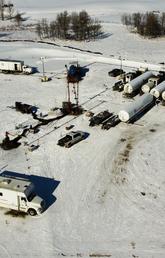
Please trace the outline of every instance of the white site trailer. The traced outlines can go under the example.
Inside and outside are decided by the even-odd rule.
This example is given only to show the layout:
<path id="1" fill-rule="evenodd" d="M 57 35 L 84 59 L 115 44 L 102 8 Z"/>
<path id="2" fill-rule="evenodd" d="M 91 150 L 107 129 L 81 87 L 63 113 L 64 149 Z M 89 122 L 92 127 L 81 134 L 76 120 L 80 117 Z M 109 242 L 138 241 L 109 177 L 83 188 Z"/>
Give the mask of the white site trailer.
<path id="1" fill-rule="evenodd" d="M 150 91 L 150 94 L 154 96 L 155 98 L 159 98 L 163 92 L 164 90 L 165 92 L 165 81 L 163 81 Z"/>
<path id="2" fill-rule="evenodd" d="M 146 71 L 148 72 L 145 72 L 136 78 L 132 80 L 128 83 L 125 84 L 124 88 L 124 92 L 127 94 L 131 94 L 136 91 L 139 90 L 142 85 L 147 82 L 149 78 L 153 76 L 152 72 L 150 71 Z"/>
<path id="3" fill-rule="evenodd" d="M 130 104 L 126 106 L 118 113 L 119 119 L 123 122 L 128 122 L 134 120 L 138 115 L 142 113 L 150 106 L 151 106 L 154 100 L 153 96 L 149 93 L 147 94 L 148 93 L 144 94 L 140 97 L 134 101 Z"/>
<path id="4" fill-rule="evenodd" d="M 149 93 L 151 89 L 155 87 L 160 83 L 160 79 L 159 76 L 154 76 L 150 78 L 149 78 L 147 83 L 143 85 L 141 89 L 143 93 Z"/>
<path id="5" fill-rule="evenodd" d="M 4 73 L 18 73 L 31 74 L 32 72 L 32 67 L 25 65 L 24 66 L 24 61 L 16 60 L 1 59 L 0 62 L 0 71 Z"/>
<path id="6" fill-rule="evenodd" d="M 1 174 L 0 179 L 0 206 L 6 208 L 13 210 L 15 210 L 27 213 L 33 216 L 37 214 L 41 214 L 44 208 L 45 203 L 43 199 L 36 195 L 35 190 L 34 184 L 29 180 L 27 179 L 17 177 L 3 176 Z"/>

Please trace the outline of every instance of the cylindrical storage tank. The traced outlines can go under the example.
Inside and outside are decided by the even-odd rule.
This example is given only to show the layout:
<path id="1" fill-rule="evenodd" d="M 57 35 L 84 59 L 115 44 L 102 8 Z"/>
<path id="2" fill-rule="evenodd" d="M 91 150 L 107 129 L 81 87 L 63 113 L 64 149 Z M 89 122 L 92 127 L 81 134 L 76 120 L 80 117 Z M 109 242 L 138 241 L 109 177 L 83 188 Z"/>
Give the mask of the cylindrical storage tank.
<path id="1" fill-rule="evenodd" d="M 149 82 L 145 84 L 144 84 L 141 89 L 143 93 L 149 93 L 150 91 L 154 86 L 155 85 L 154 82 Z"/>
<path id="2" fill-rule="evenodd" d="M 162 94 L 162 99 L 165 100 L 165 91 L 163 91 Z"/>
<path id="3" fill-rule="evenodd" d="M 124 88 L 124 92 L 128 94 L 130 94 L 135 91 L 139 89 L 144 83 L 146 83 L 149 78 L 153 76 L 152 72 L 151 71 L 147 71 L 129 82 L 130 83 L 125 84 Z"/>
<path id="4" fill-rule="evenodd" d="M 154 96 L 155 98 L 159 98 L 161 95 L 164 90 L 165 92 L 165 81 L 163 81 L 150 91 L 150 94 Z"/>
<path id="5" fill-rule="evenodd" d="M 127 122 L 132 119 L 137 115 L 145 110 L 148 106 L 152 104 L 153 100 L 154 99 L 152 95 L 148 93 L 147 93 L 143 95 L 120 111 L 118 115 L 120 120 L 123 122 Z"/>

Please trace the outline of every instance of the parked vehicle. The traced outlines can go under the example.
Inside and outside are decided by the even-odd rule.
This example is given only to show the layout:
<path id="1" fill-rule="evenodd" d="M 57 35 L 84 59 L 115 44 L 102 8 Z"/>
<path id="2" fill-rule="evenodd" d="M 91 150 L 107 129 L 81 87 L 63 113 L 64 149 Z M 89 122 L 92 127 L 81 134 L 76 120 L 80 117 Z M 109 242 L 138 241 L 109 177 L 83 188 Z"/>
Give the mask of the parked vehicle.
<path id="1" fill-rule="evenodd" d="M 108 118 L 113 114 L 111 113 L 107 110 L 106 110 L 104 111 L 103 111 L 94 116 L 89 120 L 90 122 L 89 126 L 95 126 L 100 124 L 106 119 Z"/>
<path id="2" fill-rule="evenodd" d="M 143 85 L 141 89 L 143 91 L 141 92 L 148 93 L 153 89 L 151 88 L 153 88 L 157 86 L 165 79 L 165 76 L 164 75 L 160 73 L 160 75 L 159 73 L 156 77 L 155 74 L 153 77 L 149 78 L 147 83 Z"/>
<path id="3" fill-rule="evenodd" d="M 138 69 L 135 71 L 130 72 L 121 74 L 118 77 L 118 81 L 114 84 L 113 89 L 115 91 L 119 91 L 119 92 L 123 91 L 124 87 L 125 84 L 130 82 L 134 79 L 139 76 L 147 70 L 144 70 L 143 68 L 143 70 L 139 68 L 140 69 Z"/>
<path id="4" fill-rule="evenodd" d="M 24 66 L 24 61 L 16 60 L 1 59 L 0 62 L 0 71 L 4 73 L 18 73 L 31 74 L 33 72 L 33 68 L 29 66 L 25 65 Z"/>
<path id="5" fill-rule="evenodd" d="M 156 98 L 162 97 L 161 96 L 161 95 L 165 90 L 165 81 L 163 81 L 150 91 L 151 96 L 152 95 Z"/>
<path id="6" fill-rule="evenodd" d="M 132 94 L 134 91 L 134 93 L 140 89 L 143 84 L 147 82 L 149 78 L 153 76 L 153 73 L 150 71 L 148 71 L 141 74 L 141 75 L 132 80 L 128 83 L 125 84 L 124 89 L 125 94 Z"/>
<path id="7" fill-rule="evenodd" d="M 15 106 L 16 110 L 21 112 L 22 113 L 33 114 L 37 112 L 38 108 L 34 106 L 20 102 L 15 102 Z"/>
<path id="8" fill-rule="evenodd" d="M 70 132 L 63 137 L 64 138 L 59 139 L 57 144 L 61 146 L 67 147 L 68 148 L 80 141 L 84 139 L 85 139 L 85 133 L 81 131 L 72 131 Z"/>
<path id="9" fill-rule="evenodd" d="M 108 72 L 108 75 L 112 77 L 115 77 L 119 75 L 124 73 L 125 72 L 121 69 L 116 68 Z"/>
<path id="10" fill-rule="evenodd" d="M 32 216 L 42 213 L 44 209 L 45 203 L 43 199 L 38 196 L 37 195 L 35 191 L 35 187 L 33 183 L 30 180 L 18 177 L 13 177 L 0 175 L 0 206 L 6 208 L 23 212 L 30 214 Z"/>
<path id="11" fill-rule="evenodd" d="M 148 71 L 148 68 L 145 68 L 141 67 L 137 69 L 137 70 L 129 72 L 125 74 L 125 83 L 128 83 L 139 76 Z"/>
<path id="12" fill-rule="evenodd" d="M 130 122 L 136 120 L 138 116 L 143 114 L 146 110 L 152 106 L 154 102 L 154 99 L 152 95 L 148 93 L 146 93 L 125 107 L 120 111 L 118 115 L 120 120 L 123 122 Z"/>
<path id="13" fill-rule="evenodd" d="M 101 129 L 106 129 L 107 130 L 111 128 L 111 127 L 115 127 L 120 121 L 119 117 L 117 116 L 119 115 L 112 115 L 111 117 L 104 121 L 104 123 L 102 125 Z"/>
<path id="14" fill-rule="evenodd" d="M 123 91 L 124 87 L 124 83 L 123 80 L 119 80 L 113 85 L 112 89 L 113 87 L 113 91 L 119 91 L 119 92 Z"/>

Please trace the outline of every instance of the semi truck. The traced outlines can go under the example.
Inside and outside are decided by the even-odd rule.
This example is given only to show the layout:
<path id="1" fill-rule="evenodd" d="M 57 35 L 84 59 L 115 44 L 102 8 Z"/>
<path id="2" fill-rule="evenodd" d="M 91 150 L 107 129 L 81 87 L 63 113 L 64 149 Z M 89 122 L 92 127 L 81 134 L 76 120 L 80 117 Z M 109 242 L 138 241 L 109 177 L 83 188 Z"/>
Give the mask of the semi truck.
<path id="1" fill-rule="evenodd" d="M 4 73 L 16 73 L 31 74 L 33 72 L 33 68 L 29 66 L 25 65 L 24 66 L 24 61 L 16 60 L 1 59 L 0 62 L 0 71 Z"/>
<path id="2" fill-rule="evenodd" d="M 165 91 L 165 80 L 163 81 L 150 91 L 150 94 L 154 96 L 156 98 L 158 98 L 162 96 L 160 95 L 164 92 L 162 91 Z"/>
<path id="3" fill-rule="evenodd" d="M 151 94 L 147 93 L 146 93 L 141 96 L 141 97 L 137 99 L 127 106 L 122 109 L 119 113 L 118 115 L 120 120 L 123 122 L 132 122 L 137 119 L 140 114 L 142 115 L 146 110 L 154 104 L 154 98 Z"/>
<path id="4" fill-rule="evenodd" d="M 142 74 L 148 70 L 146 69 L 138 68 L 140 69 L 138 69 L 135 71 L 130 72 L 121 74 L 122 75 L 118 76 L 118 81 L 114 84 L 113 89 L 115 91 L 123 91 L 124 87 L 124 85 L 129 83 L 134 79 L 141 75 Z"/>
<path id="5" fill-rule="evenodd" d="M 32 216 L 41 214 L 43 212 L 45 205 L 45 201 L 40 197 L 36 194 L 34 184 L 28 179 L 17 177 L 2 175 L 0 175 L 0 207 L 3 207 L 8 209 L 15 210 L 19 212 L 23 212 L 27 213 Z"/>
<path id="6" fill-rule="evenodd" d="M 158 75 L 153 75 L 153 77 L 149 78 L 147 83 L 143 85 L 141 89 L 143 93 L 148 93 L 155 87 L 159 85 L 157 84 L 160 84 L 164 79 L 165 81 L 165 74 L 160 72 Z"/>
<path id="7" fill-rule="evenodd" d="M 145 72 L 139 76 L 132 80 L 130 82 L 125 84 L 124 89 L 125 94 L 132 94 L 134 92 L 138 91 L 144 83 L 146 83 L 150 77 L 154 76 L 153 75 L 151 71 L 146 71 L 148 72 Z"/>

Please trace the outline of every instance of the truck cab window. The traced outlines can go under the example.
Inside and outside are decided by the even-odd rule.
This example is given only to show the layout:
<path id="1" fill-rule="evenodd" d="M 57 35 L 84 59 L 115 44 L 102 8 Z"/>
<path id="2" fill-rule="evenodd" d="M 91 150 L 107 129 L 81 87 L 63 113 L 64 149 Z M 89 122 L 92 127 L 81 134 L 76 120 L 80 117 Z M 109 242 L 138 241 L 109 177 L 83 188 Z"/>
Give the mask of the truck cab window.
<path id="1" fill-rule="evenodd" d="M 0 192 L 0 196 L 3 196 L 3 194 L 4 193 Z"/>
<path id="2" fill-rule="evenodd" d="M 36 193 L 35 192 L 31 192 L 27 197 L 28 201 L 31 202 L 32 200 L 36 195 Z"/>
<path id="3" fill-rule="evenodd" d="M 21 201 L 25 201 L 26 202 L 27 201 L 25 197 L 21 197 Z"/>

